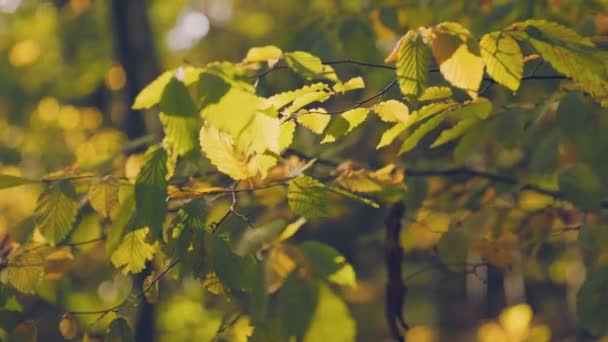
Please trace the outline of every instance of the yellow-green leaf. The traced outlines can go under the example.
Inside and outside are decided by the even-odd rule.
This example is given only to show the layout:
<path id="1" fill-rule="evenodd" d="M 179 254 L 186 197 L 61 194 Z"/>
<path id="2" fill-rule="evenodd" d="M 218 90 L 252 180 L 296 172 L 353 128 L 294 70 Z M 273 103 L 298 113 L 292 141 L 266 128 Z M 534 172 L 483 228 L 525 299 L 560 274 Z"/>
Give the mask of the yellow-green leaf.
<path id="1" fill-rule="evenodd" d="M 277 59 L 281 57 L 283 53 L 281 49 L 275 46 L 269 45 L 268 46 L 256 47 L 251 48 L 247 53 L 244 61 L 245 63 L 258 62 L 263 62 Z"/>
<path id="2" fill-rule="evenodd" d="M 297 214 L 310 219 L 319 217 L 325 215 L 327 210 L 327 200 L 328 190 L 322 183 L 313 178 L 306 176 L 300 176 L 289 181 L 287 197 L 290 208 Z"/>
<path id="3" fill-rule="evenodd" d="M 6 266 L 0 272 L 0 279 L 2 283 L 10 286 L 23 293 L 31 294 L 35 293 L 37 287 L 43 276 L 46 257 L 52 250 L 48 245 L 37 243 L 28 243 L 19 247 L 8 256 Z"/>
<path id="4" fill-rule="evenodd" d="M 305 342 L 327 341 L 338 342 L 346 342 L 355 341 L 356 337 L 356 322 L 352 317 L 345 302 L 333 292 L 328 285 L 321 283 L 318 292 L 318 303 L 303 340 Z"/>
<path id="5" fill-rule="evenodd" d="M 299 124 L 300 124 L 314 133 L 318 134 L 322 134 L 329 123 L 331 119 L 331 116 L 327 114 L 320 114 L 327 111 L 323 110 L 325 109 L 318 108 L 310 111 L 313 113 L 302 112 L 298 112 L 297 116 L 297 120 Z"/>
<path id="6" fill-rule="evenodd" d="M 414 148 L 423 137 L 428 133 L 437 127 L 443 120 L 446 114 L 439 114 L 429 119 L 423 123 L 410 134 L 404 141 L 400 149 L 399 154 L 407 152 Z"/>
<path id="7" fill-rule="evenodd" d="M 403 103 L 399 101 L 395 100 L 388 100 L 379 103 L 373 107 L 373 111 L 379 116 L 382 121 L 387 122 L 406 122 L 409 115 L 409 110 L 407 106 Z"/>
<path id="8" fill-rule="evenodd" d="M 396 65 L 396 72 L 401 91 L 405 95 L 417 95 L 421 93 L 426 84 L 428 75 L 429 59 L 429 47 L 424 43 L 420 32 L 411 30 L 402 38 L 402 42 L 398 53 L 398 57 Z"/>
<path id="9" fill-rule="evenodd" d="M 118 204 L 118 196 L 119 186 L 117 181 L 112 178 L 104 178 L 92 184 L 88 193 L 88 198 L 92 208 L 105 218 L 109 217 L 113 208 Z"/>
<path id="10" fill-rule="evenodd" d="M 444 144 L 460 137 L 466 133 L 469 128 L 476 124 L 480 120 L 476 117 L 470 117 L 464 119 L 460 121 L 454 126 L 448 129 L 443 130 L 437 139 L 432 143 L 431 148 L 439 147 Z"/>
<path id="11" fill-rule="evenodd" d="M 210 103 L 202 110 L 201 115 L 212 125 L 223 132 L 227 133 L 236 141 L 244 130 L 248 128 L 255 119 L 255 115 L 260 109 L 264 108 L 264 100 L 252 93 L 232 86 L 217 102 Z"/>
<path id="12" fill-rule="evenodd" d="M 184 82 L 180 81 L 176 77 L 172 77 L 164 89 L 159 104 L 160 111 L 167 115 L 187 117 L 196 117 L 198 110 L 192 99 Z"/>
<path id="13" fill-rule="evenodd" d="M 36 220 L 37 226 L 43 236 L 53 245 L 60 242 L 65 239 L 72 229 L 78 209 L 75 190 L 72 184 L 68 181 L 60 181 L 51 185 L 46 191 L 42 193 L 38 201 L 36 212 Z"/>
<path id="14" fill-rule="evenodd" d="M 399 135 L 405 131 L 408 127 L 407 125 L 401 122 L 400 122 L 385 131 L 382 135 L 379 143 L 376 148 L 377 149 L 390 145 Z"/>
<path id="15" fill-rule="evenodd" d="M 295 72 L 304 78 L 308 80 L 321 79 L 325 79 L 337 82 L 339 81 L 335 72 L 331 66 L 323 65 L 321 59 L 307 52 L 301 51 L 295 51 L 284 53 L 284 59 L 287 65 Z"/>
<path id="16" fill-rule="evenodd" d="M 21 177 L 3 174 L 0 174 L 0 189 L 3 189 L 22 185 L 38 183 L 38 181 L 25 178 Z"/>
<path id="17" fill-rule="evenodd" d="M 326 83 L 315 83 L 313 84 L 304 86 L 301 88 L 290 91 L 279 93 L 274 95 L 269 98 L 269 100 L 276 109 L 280 109 L 297 99 L 301 97 L 309 94 L 318 93 L 328 93 L 329 89 Z M 316 95 L 321 98 L 326 95 Z"/>
<path id="18" fill-rule="evenodd" d="M 199 117 L 188 117 L 167 115 L 163 113 L 160 113 L 160 118 L 165 134 L 164 142 L 170 146 L 172 151 L 178 155 L 184 155 L 193 149 L 197 144 L 197 136 L 201 121 Z"/>
<path id="19" fill-rule="evenodd" d="M 337 138 L 339 138 L 351 132 L 355 128 L 364 122 L 369 112 L 369 108 L 355 108 L 347 111 L 334 118 L 331 122 L 325 133 L 325 137 L 321 140 L 321 144 L 335 142 Z"/>
<path id="20" fill-rule="evenodd" d="M 590 38 L 581 36 L 575 31 L 557 23 L 544 20 L 535 19 L 531 19 L 523 22 L 511 24 L 511 28 L 515 28 L 524 29 L 531 26 L 541 31 L 545 35 L 555 40 L 557 40 L 571 44 L 589 47 L 594 47 L 595 45 Z"/>
<path id="21" fill-rule="evenodd" d="M 477 44 L 470 36 L 467 30 L 456 24 L 450 22 L 449 28 L 445 25 L 438 25 L 434 31 L 434 38 L 432 42 L 432 51 L 436 61 L 444 78 L 453 85 L 466 91 L 471 97 L 475 98 L 482 80 L 484 67 L 483 61 L 479 54 Z M 477 48 L 471 51 L 471 47 Z"/>
<path id="22" fill-rule="evenodd" d="M 279 151 L 282 151 L 288 148 L 292 144 L 296 127 L 296 124 L 292 121 L 286 121 L 280 125 L 279 147 Z"/>
<path id="23" fill-rule="evenodd" d="M 452 92 L 451 88 L 443 86 L 435 86 L 431 87 L 425 88 L 421 95 L 419 96 L 418 101 L 426 101 L 439 100 L 451 97 L 452 96 Z"/>
<path id="24" fill-rule="evenodd" d="M 517 42 L 509 35 L 499 32 L 492 32 L 483 36 L 480 42 L 480 48 L 481 56 L 486 67 L 488 74 L 497 82 L 516 92 L 519 87 L 523 72 L 523 56 L 520 48 Z"/>
<path id="25" fill-rule="evenodd" d="M 140 228 L 125 235 L 117 249 L 111 254 L 111 263 L 117 268 L 121 269 L 123 274 L 134 273 L 138 273 L 144 269 L 146 261 L 153 258 L 155 251 L 155 246 L 147 241 L 147 237 L 149 230 L 146 226 L 145 228 Z"/>
<path id="26" fill-rule="evenodd" d="M 251 177 L 248 169 L 246 156 L 235 148 L 232 137 L 220 131 L 213 126 L 205 124 L 200 131 L 200 142 L 202 150 L 213 165 L 221 172 L 236 180 L 243 180 Z"/>
<path id="27" fill-rule="evenodd" d="M 344 93 L 353 90 L 365 88 L 365 83 L 362 77 L 358 76 L 350 79 L 347 82 L 335 84 L 333 88 L 334 92 L 339 93 Z"/>
<path id="28" fill-rule="evenodd" d="M 166 72 L 162 74 L 156 79 L 149 84 L 138 94 L 132 107 L 132 108 L 137 110 L 148 109 L 160 102 L 164 90 L 166 86 L 175 75 L 177 68 Z M 184 74 L 184 84 L 187 85 L 194 83 L 198 78 L 200 74 L 204 71 L 204 69 L 190 66 L 182 67 Z"/>

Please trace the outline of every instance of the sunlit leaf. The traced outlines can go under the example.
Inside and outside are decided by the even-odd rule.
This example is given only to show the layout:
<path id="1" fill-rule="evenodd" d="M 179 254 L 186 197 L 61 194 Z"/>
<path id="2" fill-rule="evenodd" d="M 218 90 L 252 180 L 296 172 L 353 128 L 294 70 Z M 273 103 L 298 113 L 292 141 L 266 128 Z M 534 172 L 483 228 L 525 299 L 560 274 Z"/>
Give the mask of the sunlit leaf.
<path id="1" fill-rule="evenodd" d="M 38 201 L 36 212 L 36 219 L 37 227 L 45 238 L 53 245 L 62 241 L 66 238 L 73 228 L 73 224 L 75 220 L 78 209 L 78 205 L 76 201 L 76 195 L 74 187 L 69 181 L 60 181 L 51 185 L 46 191 L 42 193 Z"/>
<path id="2" fill-rule="evenodd" d="M 44 268 L 44 275 L 45 279 L 52 280 L 56 280 L 60 278 L 66 272 L 70 269 L 72 265 L 75 258 L 70 249 L 70 248 L 65 247 L 49 253 L 46 257 Z"/>
<path id="3" fill-rule="evenodd" d="M 126 195 L 120 204 L 120 207 L 112 224 L 107 235 L 105 247 L 106 247 L 106 256 L 110 257 L 114 251 L 120 244 L 122 238 L 126 232 L 133 228 L 134 222 L 135 202 L 132 187 L 129 195 Z"/>
<path id="4" fill-rule="evenodd" d="M 294 137 L 296 125 L 293 121 L 288 121 L 280 124 L 280 131 L 278 151 L 282 151 L 288 148 L 292 144 Z"/>
<path id="5" fill-rule="evenodd" d="M 457 124 L 450 128 L 442 131 L 437 139 L 431 144 L 431 148 L 433 148 L 441 146 L 460 137 L 465 134 L 467 130 L 474 126 L 479 120 L 477 117 L 471 117 L 460 120 Z"/>
<path id="6" fill-rule="evenodd" d="M 263 62 L 272 60 L 280 58 L 282 55 L 282 50 L 276 46 L 268 45 L 269 46 L 255 47 L 251 48 L 247 53 L 245 59 L 243 60 L 245 63 L 258 62 Z"/>
<path id="7" fill-rule="evenodd" d="M 589 47 L 594 47 L 595 45 L 590 38 L 584 37 L 580 35 L 575 31 L 562 25 L 550 21 L 535 19 L 532 19 L 512 24 L 509 28 L 525 29 L 529 27 L 533 27 L 537 29 L 547 36 L 553 39 L 571 44 Z"/>
<path id="8" fill-rule="evenodd" d="M 104 342 L 134 342 L 135 340 L 131 329 L 129 325 L 125 319 L 121 317 L 118 317 L 111 322 L 105 335 Z"/>
<path id="9" fill-rule="evenodd" d="M 286 226 L 277 239 L 277 243 L 278 242 L 284 241 L 292 237 L 307 221 L 304 217 L 300 217 L 295 221 Z"/>
<path id="10" fill-rule="evenodd" d="M 210 125 L 204 125 L 200 132 L 200 143 L 202 149 L 213 165 L 217 167 L 219 171 L 227 175 L 236 180 L 246 179 L 251 177 L 244 154 L 237 151 L 231 137 Z"/>
<path id="11" fill-rule="evenodd" d="M 150 83 L 138 94 L 132 106 L 132 108 L 137 110 L 148 109 L 160 102 L 164 89 L 174 76 L 176 73 L 175 69 L 166 72 Z M 181 67 L 185 76 L 183 81 L 186 86 L 195 82 L 204 69 L 190 66 Z"/>
<path id="12" fill-rule="evenodd" d="M 399 135 L 405 131 L 408 127 L 406 124 L 400 122 L 385 131 L 382 135 L 380 141 L 376 147 L 376 149 L 379 149 L 386 146 L 390 145 Z"/>
<path id="13" fill-rule="evenodd" d="M 339 138 L 347 134 L 364 122 L 369 112 L 369 108 L 355 108 L 347 111 L 334 118 L 329 125 L 321 142 L 321 144 L 335 142 Z"/>
<path id="14" fill-rule="evenodd" d="M 91 205 L 98 213 L 104 217 L 109 217 L 113 208 L 117 205 L 119 200 L 118 197 L 119 186 L 117 181 L 112 178 L 104 178 L 92 184 L 88 193 L 88 198 Z"/>
<path id="15" fill-rule="evenodd" d="M 458 118 L 458 123 L 454 126 L 448 129 L 443 130 L 437 139 L 432 143 L 431 147 L 437 147 L 458 138 L 462 136 L 472 127 L 476 125 L 479 121 L 487 118 L 490 114 L 492 110 L 492 103 L 486 99 L 482 98 L 479 98 L 467 103 L 462 106 L 450 112 L 451 116 Z"/>
<path id="16" fill-rule="evenodd" d="M 149 228 L 142 228 L 134 231 L 130 232 L 124 236 L 120 244 L 116 249 L 111 256 L 111 261 L 114 266 L 122 270 L 123 274 L 134 273 L 138 273 L 144 269 L 147 260 L 151 260 L 154 255 L 156 249 L 154 245 L 148 242 L 147 239 Z"/>
<path id="17" fill-rule="evenodd" d="M 418 101 L 426 101 L 439 100 L 448 98 L 452 96 L 452 92 L 451 88 L 443 86 L 435 86 L 431 87 L 425 88 L 421 95 L 419 96 Z"/>
<path id="18" fill-rule="evenodd" d="M 258 110 L 264 107 L 263 99 L 259 98 L 252 93 L 232 86 L 217 102 L 210 103 L 204 107 L 201 113 L 202 117 L 209 123 L 218 129 L 228 134 L 236 141 L 244 130 L 252 123 Z"/>
<path id="19" fill-rule="evenodd" d="M 172 116 L 160 113 L 160 120 L 162 124 L 165 135 L 164 142 L 171 146 L 172 150 L 178 155 L 183 155 L 187 153 L 197 146 L 197 137 L 200 125 L 200 118 L 196 117 Z"/>
<path id="20" fill-rule="evenodd" d="M 481 56 L 486 67 L 488 74 L 497 82 L 505 86 L 515 92 L 519 87 L 523 72 L 523 56 L 520 48 L 517 42 L 509 35 L 499 32 L 493 32 L 484 35 L 480 41 L 480 48 Z"/>
<path id="21" fill-rule="evenodd" d="M 135 184 L 135 208 L 138 227 L 148 226 L 151 230 L 151 234 L 153 238 L 159 238 L 162 233 L 162 227 L 167 211 L 167 183 L 166 179 L 167 173 L 167 154 L 165 150 L 157 146 L 153 146 L 146 152 L 144 165 L 137 176 Z"/>
<path id="22" fill-rule="evenodd" d="M 479 54 L 479 48 L 474 41 L 466 29 L 459 25 L 454 23 L 445 23 L 437 26 L 434 31 L 435 36 L 432 42 L 432 49 L 433 53 L 441 72 L 445 79 L 455 86 L 466 90 L 471 97 L 475 98 L 482 80 L 484 65 L 483 61 Z"/>
<path id="23" fill-rule="evenodd" d="M 374 201 L 364 197 L 358 195 L 346 190 L 330 186 L 326 188 L 330 191 L 356 201 L 374 208 L 379 208 L 380 206 L 379 204 Z"/>
<path id="24" fill-rule="evenodd" d="M 0 189 L 3 189 L 22 185 L 38 183 L 38 181 L 33 180 L 21 177 L 3 174 L 0 174 Z"/>
<path id="25" fill-rule="evenodd" d="M 365 83 L 362 77 L 359 76 L 357 77 L 352 78 L 346 82 L 342 83 L 337 83 L 333 88 L 334 92 L 339 93 L 344 93 L 352 90 L 361 89 L 365 88 Z"/>
<path id="26" fill-rule="evenodd" d="M 313 178 L 306 176 L 300 176 L 290 181 L 288 187 L 288 192 L 287 197 L 290 208 L 297 214 L 309 218 L 316 218 L 326 214 L 327 206 L 327 200 L 328 190 L 323 184 Z"/>
<path id="27" fill-rule="evenodd" d="M 325 112 L 324 110 L 318 109 L 313 109 L 313 113 L 301 112 L 297 113 L 297 120 L 299 124 L 300 124 L 314 133 L 318 134 L 322 134 L 329 123 L 331 119 L 330 115 L 318 113 L 319 112 Z"/>
<path id="28" fill-rule="evenodd" d="M 52 250 L 48 245 L 35 243 L 28 243 L 18 248 L 8 256 L 7 265 L 0 272 L 0 280 L 5 284 L 10 286 L 23 293 L 32 294 L 34 293 L 43 276 L 46 257 Z"/>
<path id="29" fill-rule="evenodd" d="M 341 298 L 340 298 L 332 291 L 330 287 L 324 284 L 320 284 L 318 292 L 318 303 L 311 322 L 303 339 L 304 342 L 326 341 L 347 342 L 356 340 L 356 323 L 349 312 L 348 307 Z"/>
<path id="30" fill-rule="evenodd" d="M 608 291 L 605 290 L 608 288 L 608 267 L 604 266 L 590 269 L 587 273 L 587 278 L 578 291 L 576 299 L 576 310 L 579 322 L 590 332 L 595 335 L 604 335 L 608 330 Z"/>
<path id="31" fill-rule="evenodd" d="M 400 154 L 405 153 L 413 149 L 424 136 L 434 129 L 439 126 L 445 117 L 445 114 L 439 114 L 429 119 L 414 130 L 404 141 L 399 151 Z"/>
<path id="32" fill-rule="evenodd" d="M 301 88 L 295 90 L 279 93 L 272 96 L 268 99 L 276 109 L 280 109 L 291 103 L 295 100 L 302 97 L 307 97 L 318 98 L 318 100 L 314 100 L 308 103 L 316 101 L 322 101 L 322 99 L 329 96 L 329 87 L 324 83 L 313 83 L 315 84 L 306 85 Z"/>
<path id="33" fill-rule="evenodd" d="M 398 57 L 396 65 L 396 72 L 401 91 L 405 95 L 417 95 L 421 93 L 426 85 L 428 74 L 430 51 L 429 47 L 424 43 L 421 34 L 416 31 L 410 30 L 402 39 L 401 45 L 398 52 Z"/>
<path id="34" fill-rule="evenodd" d="M 409 110 L 407 106 L 403 103 L 399 101 L 395 100 L 388 100 L 379 103 L 373 107 L 373 111 L 379 116 L 382 121 L 389 122 L 406 122 L 409 114 Z"/>
<path id="35" fill-rule="evenodd" d="M 307 80 L 324 79 L 336 82 L 339 81 L 335 72 L 330 66 L 323 65 L 321 59 L 307 52 L 301 51 L 290 52 L 284 53 L 284 58 L 287 65 L 295 72 Z"/>

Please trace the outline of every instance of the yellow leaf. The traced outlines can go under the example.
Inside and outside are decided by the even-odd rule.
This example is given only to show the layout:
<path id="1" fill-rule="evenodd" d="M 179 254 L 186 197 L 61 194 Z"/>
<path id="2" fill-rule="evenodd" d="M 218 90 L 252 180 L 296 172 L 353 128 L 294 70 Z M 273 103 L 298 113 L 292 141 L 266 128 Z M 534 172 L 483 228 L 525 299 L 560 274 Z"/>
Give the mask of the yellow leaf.
<path id="1" fill-rule="evenodd" d="M 322 134 L 325 129 L 330 122 L 331 116 L 326 114 L 320 114 L 320 112 L 327 112 L 323 109 L 319 108 L 310 111 L 314 113 L 300 112 L 297 115 L 297 120 L 300 124 L 314 133 L 318 134 Z"/>
<path id="2" fill-rule="evenodd" d="M 523 72 L 523 56 L 520 48 L 518 44 L 511 36 L 498 32 L 493 32 L 483 36 L 480 42 L 480 48 L 481 56 L 485 64 L 488 74 L 497 82 L 516 92 L 519 87 Z"/>
<path id="3" fill-rule="evenodd" d="M 407 106 L 401 102 L 396 100 L 389 100 L 380 103 L 374 106 L 373 111 L 379 116 L 382 121 L 389 122 L 396 122 L 400 121 L 402 122 L 406 122 L 409 114 L 409 110 Z"/>
<path id="4" fill-rule="evenodd" d="M 252 48 L 248 51 L 244 60 L 245 63 L 260 62 L 268 61 L 280 58 L 282 55 L 282 50 L 276 46 L 268 45 L 270 46 L 256 47 Z"/>
<path id="5" fill-rule="evenodd" d="M 200 131 L 200 140 L 201 148 L 213 165 L 217 167 L 219 171 L 227 175 L 236 180 L 243 180 L 251 177 L 247 164 L 247 160 L 245 155 L 237 151 L 235 147 L 231 136 L 220 131 L 211 125 L 205 124 Z"/>
<path id="6" fill-rule="evenodd" d="M 407 125 L 401 122 L 400 122 L 388 129 L 382 134 L 379 144 L 376 146 L 376 150 L 391 144 L 397 137 L 398 136 L 405 131 L 408 127 Z"/>
<path id="7" fill-rule="evenodd" d="M 418 30 L 416 31 L 410 30 L 402 39 L 398 55 L 396 67 L 396 72 L 401 91 L 404 95 L 417 95 L 421 93 L 427 81 L 429 60 L 429 49 L 422 37 L 422 31 Z"/>
<path id="8" fill-rule="evenodd" d="M 92 184 L 88 193 L 88 199 L 94 210 L 104 217 L 109 217 L 113 208 L 118 204 L 118 196 L 119 186 L 115 179 L 111 178 L 105 178 Z"/>
<path id="9" fill-rule="evenodd" d="M 459 26 L 446 28 L 445 26 L 437 26 L 434 31 L 434 38 L 432 42 L 432 51 L 442 74 L 446 80 L 456 87 L 466 90 L 469 95 L 473 98 L 477 98 L 477 93 L 482 80 L 484 65 L 478 51 L 471 51 L 470 46 L 475 48 L 475 41 L 471 39 L 467 30 Z"/>
<path id="10" fill-rule="evenodd" d="M 369 108 L 358 108 L 349 110 L 336 117 L 335 118 L 327 129 L 325 137 L 321 140 L 321 144 L 335 142 L 337 138 L 341 137 L 347 134 L 362 123 L 363 123 L 367 116 L 369 112 Z"/>
<path id="11" fill-rule="evenodd" d="M 122 270 L 123 274 L 134 273 L 138 273 L 144 269 L 146 261 L 153 258 L 155 251 L 155 246 L 146 241 L 149 229 L 146 227 L 131 232 L 125 235 L 117 249 L 111 254 L 111 261 L 114 266 Z"/>
<path id="12" fill-rule="evenodd" d="M 153 106 L 159 103 L 163 92 L 166 86 L 176 73 L 176 69 L 164 73 L 145 87 L 137 96 L 131 108 L 138 110 L 151 108 Z M 204 71 L 204 69 L 190 66 L 180 68 L 184 71 L 184 84 L 188 85 L 198 80 L 199 75 Z"/>
<path id="13" fill-rule="evenodd" d="M 333 90 L 337 93 L 344 93 L 352 90 L 365 88 L 365 83 L 362 77 L 355 77 L 351 79 L 344 83 L 338 83 L 334 85 Z"/>
<path id="14" fill-rule="evenodd" d="M 286 121 L 280 125 L 279 148 L 278 147 L 279 152 L 283 151 L 289 147 L 292 144 L 294 136 L 296 125 L 293 121 Z"/>

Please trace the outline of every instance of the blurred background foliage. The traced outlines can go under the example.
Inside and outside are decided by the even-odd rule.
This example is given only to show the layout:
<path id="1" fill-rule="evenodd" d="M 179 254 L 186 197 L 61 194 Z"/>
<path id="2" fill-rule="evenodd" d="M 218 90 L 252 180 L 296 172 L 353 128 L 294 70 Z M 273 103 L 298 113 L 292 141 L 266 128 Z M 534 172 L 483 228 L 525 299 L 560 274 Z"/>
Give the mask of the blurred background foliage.
<path id="1" fill-rule="evenodd" d="M 459 21 L 477 36 L 526 18 L 545 18 L 560 22 L 588 36 L 608 36 L 608 2 L 583 0 L 512 1 L 500 0 L 317 0 L 295 1 L 273 0 L 110 0 L 0 0 L 0 173 L 37 178 L 67 167 L 89 168 L 110 160 L 116 165 L 136 166 L 138 157 L 127 158 L 122 152 L 135 138 L 161 140 L 157 116 L 129 110 L 136 91 L 163 71 L 185 64 L 200 65 L 217 60 L 240 61 L 251 46 L 274 44 L 285 50 L 307 50 L 326 60 L 353 60 L 380 64 L 400 36 L 410 28 L 447 21 Z M 497 341 L 577 341 L 584 338 L 574 317 L 574 296 L 585 275 L 583 252 L 573 245 L 577 233 L 564 233 L 537 245 L 534 237 L 552 229 L 554 222 L 571 220 L 545 208 L 551 199 L 525 192 L 513 197 L 517 211 L 482 205 L 493 201 L 492 192 L 479 193 L 487 199 L 467 208 L 468 193 L 483 188 L 469 181 L 444 193 L 445 180 L 412 178 L 408 183 L 408 200 L 419 205 L 427 193 L 426 208 L 408 216 L 411 223 L 405 229 L 401 240 L 408 253 L 404 270 L 410 287 L 404 316 L 413 328 L 408 333 L 408 341 L 464 340 Z M 329 219 L 311 225 L 297 238 L 322 240 L 333 245 L 356 267 L 358 286 L 344 293 L 357 325 L 357 340 L 378 341 L 388 337 L 383 314 L 383 214 L 382 210 L 335 206 Z M 94 310 L 112 306 L 130 293 L 133 283 L 108 264 L 101 246 L 83 245 L 68 274 L 58 280 L 46 280 L 38 291 L 43 300 L 25 299 L 36 315 L 40 341 L 60 340 L 57 329 L 62 307 L 72 310 Z M 162 282 L 155 327 L 160 341 L 211 341 L 221 325 L 220 300 L 202 288 L 197 281 Z M 532 177 L 574 158 L 571 145 L 557 142 L 555 128 L 542 127 L 525 145 L 513 140 L 513 148 L 490 148 L 475 161 L 492 168 L 509 169 L 525 158 L 524 172 Z M 503 229 L 499 242 L 480 242 L 477 248 L 498 266 L 478 272 L 451 272 L 437 265 L 434 249 L 442 232 L 455 223 L 477 227 L 479 231 Z M 367 124 L 338 146 L 319 146 L 312 136 L 303 136 L 295 145 L 309 155 L 371 161 L 375 168 L 394 161 L 395 150 L 377 152 L 373 147 L 381 131 L 378 125 Z M 18 238 L 25 226 L 17 223 L 33 212 L 41 189 L 34 185 L 5 190 L 0 197 L 0 230 Z M 336 67 L 340 75 L 363 75 L 369 87 L 346 98 L 353 101 L 369 96 L 391 81 L 393 73 L 344 64 Z M 543 103 L 559 85 L 556 81 L 526 83 L 515 99 L 522 102 Z M 275 72 L 258 86 L 263 95 L 297 87 L 299 80 L 288 73 Z M 76 242 L 95 237 L 97 219 L 83 217 L 71 239 Z M 432 167 L 441 150 L 414 152 L 406 163 Z M 245 321 L 222 333 L 225 340 L 244 341 L 249 328 Z M 514 101 L 510 92 L 494 87 L 489 95 L 499 102 Z M 246 212 L 260 222 L 271 220 L 278 213 L 259 214 L 255 202 Z M 532 248 L 521 250 L 518 238 L 528 233 Z M 97 317 L 79 316 L 83 327 Z M 96 324 L 102 326 L 111 320 L 112 313 Z M 604 116 L 599 125 L 608 126 Z"/>

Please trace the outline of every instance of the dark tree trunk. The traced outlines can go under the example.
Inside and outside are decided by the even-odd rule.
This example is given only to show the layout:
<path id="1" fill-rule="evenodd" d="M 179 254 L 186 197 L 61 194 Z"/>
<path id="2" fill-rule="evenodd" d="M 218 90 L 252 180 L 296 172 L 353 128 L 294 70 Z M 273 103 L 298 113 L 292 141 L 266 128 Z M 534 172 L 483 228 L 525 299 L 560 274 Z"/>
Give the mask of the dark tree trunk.
<path id="1" fill-rule="evenodd" d="M 147 10 L 147 0 L 110 0 L 110 10 L 112 17 L 112 25 L 114 32 L 114 38 L 115 55 L 125 71 L 126 77 L 126 102 L 128 111 L 123 124 L 125 132 L 129 139 L 135 139 L 149 133 L 158 133 L 159 127 L 158 119 L 154 116 L 144 117 L 144 113 L 130 109 L 131 105 L 139 92 L 149 83 L 157 77 L 160 72 L 159 62 L 154 45 L 153 36 Z"/>
<path id="2" fill-rule="evenodd" d="M 126 75 L 125 96 L 125 104 L 128 109 L 123 124 L 123 129 L 130 140 L 137 138 L 149 133 L 158 133 L 160 126 L 157 116 L 149 116 L 145 117 L 143 112 L 131 110 L 131 106 L 138 93 L 149 83 L 157 77 L 160 72 L 160 67 L 154 44 L 153 36 L 147 10 L 147 0 L 110 0 L 110 7 L 114 37 L 115 56 L 124 69 Z M 136 341 L 155 341 L 155 307 L 147 302 L 142 298 L 138 310 L 134 329 Z M 134 277 L 134 287 L 141 290 L 143 281 L 150 271 L 152 265 L 148 264 L 142 273 Z"/>

